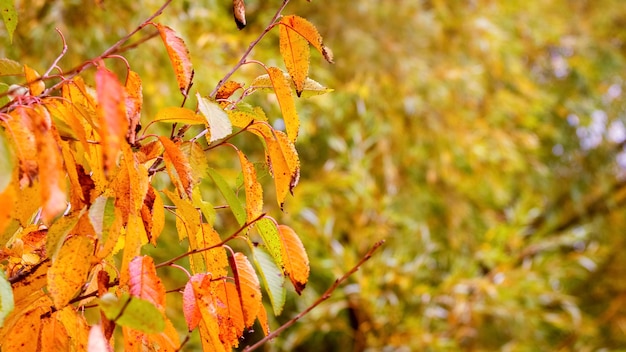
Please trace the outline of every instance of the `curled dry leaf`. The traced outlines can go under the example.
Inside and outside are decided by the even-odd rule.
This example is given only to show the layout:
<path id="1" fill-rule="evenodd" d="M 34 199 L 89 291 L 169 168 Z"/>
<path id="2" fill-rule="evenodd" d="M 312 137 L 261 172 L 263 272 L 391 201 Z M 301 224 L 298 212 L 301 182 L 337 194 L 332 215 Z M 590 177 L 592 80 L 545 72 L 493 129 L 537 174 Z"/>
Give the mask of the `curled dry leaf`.
<path id="1" fill-rule="evenodd" d="M 236 23 L 239 30 L 243 29 L 246 25 L 246 21 L 245 4 L 243 0 L 233 0 L 233 8 L 234 18 Z"/>

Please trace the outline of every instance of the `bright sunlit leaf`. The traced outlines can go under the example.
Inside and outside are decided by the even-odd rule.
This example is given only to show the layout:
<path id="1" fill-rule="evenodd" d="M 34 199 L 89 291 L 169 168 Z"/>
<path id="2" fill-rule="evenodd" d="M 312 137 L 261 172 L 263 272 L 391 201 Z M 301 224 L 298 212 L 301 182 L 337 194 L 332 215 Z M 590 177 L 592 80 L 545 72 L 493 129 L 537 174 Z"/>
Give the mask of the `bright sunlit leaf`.
<path id="1" fill-rule="evenodd" d="M 28 81 L 28 86 L 31 96 L 37 96 L 41 94 L 45 89 L 45 85 L 43 81 L 39 80 L 40 76 L 35 70 L 24 64 L 24 72 L 27 83 Z"/>
<path id="2" fill-rule="evenodd" d="M 180 91 L 186 96 L 187 94 L 187 89 L 191 82 L 193 75 L 193 69 L 189 52 L 184 42 L 175 32 L 172 28 L 159 24 L 155 24 L 158 30 L 167 50 L 168 55 L 174 69 Z"/>
<path id="3" fill-rule="evenodd" d="M 305 79 L 308 77 L 310 52 L 308 41 L 297 32 L 292 29 L 292 20 L 293 16 L 286 16 L 279 22 L 282 24 L 279 28 L 279 48 L 287 69 L 295 86 L 297 95 L 300 96 L 304 88 Z"/>
<path id="4" fill-rule="evenodd" d="M 198 109 L 202 115 L 206 118 L 208 125 L 209 132 L 208 141 L 211 142 L 224 138 L 232 133 L 232 126 L 227 114 L 219 105 L 203 97 L 198 92 L 196 95 L 198 102 Z"/>
<path id="5" fill-rule="evenodd" d="M 235 278 L 235 284 L 239 294 L 239 299 L 243 308 L 244 320 L 244 325 L 248 327 L 252 326 L 257 316 L 259 310 L 262 305 L 262 299 L 259 281 L 254 269 L 244 254 L 238 252 L 234 254 L 234 259 L 231 263 L 231 267 Z"/>
<path id="6" fill-rule="evenodd" d="M 103 64 L 100 64 L 96 72 L 96 89 L 99 105 L 100 127 L 104 159 L 103 163 L 105 172 L 113 169 L 115 165 L 127 132 L 129 127 L 129 123 L 126 115 L 126 111 L 124 93 L 124 88 L 119 82 L 115 74 L 107 69 Z"/>
<path id="7" fill-rule="evenodd" d="M 287 133 L 291 141 L 295 141 L 297 137 L 300 123 L 291 91 L 289 81 L 285 77 L 283 73 L 280 69 L 273 67 L 268 67 L 268 73 L 275 93 L 280 106 Z"/>
<path id="8" fill-rule="evenodd" d="M 256 170 L 254 166 L 241 151 L 237 150 L 241 165 L 244 182 L 244 187 L 246 198 L 246 203 L 247 221 L 251 221 L 261 215 L 263 208 L 263 190 L 257 178 Z"/>
<path id="9" fill-rule="evenodd" d="M 84 283 L 92 263 L 91 262 L 93 250 L 93 241 L 85 235 L 76 235 L 68 238 L 59 251 L 58 255 L 49 270 L 47 278 L 48 290 L 54 302 L 55 307 L 59 309 L 64 307 L 75 295 L 80 289 Z"/>
<path id="10" fill-rule="evenodd" d="M 282 244 L 283 254 L 284 269 L 291 281 L 297 293 L 300 294 L 305 287 L 309 276 L 309 260 L 303 245 L 300 239 L 294 231 L 289 227 L 285 225 L 279 225 L 278 228 Z"/>

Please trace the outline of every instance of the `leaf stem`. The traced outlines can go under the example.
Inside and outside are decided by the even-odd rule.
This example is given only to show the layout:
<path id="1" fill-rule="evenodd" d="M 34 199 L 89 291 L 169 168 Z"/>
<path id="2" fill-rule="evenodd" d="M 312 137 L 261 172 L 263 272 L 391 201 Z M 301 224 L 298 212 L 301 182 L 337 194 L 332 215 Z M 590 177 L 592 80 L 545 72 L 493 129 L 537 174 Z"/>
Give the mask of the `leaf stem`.
<path id="1" fill-rule="evenodd" d="M 309 313 L 313 309 L 329 298 L 336 289 L 340 285 L 359 269 L 367 260 L 369 260 L 377 249 L 384 244 L 385 240 L 380 240 L 374 244 L 355 266 L 347 272 L 341 277 L 335 280 L 335 282 L 311 305 L 281 326 L 253 345 L 243 349 L 243 352 L 247 352 L 254 351 L 268 341 L 276 337 L 283 331 L 294 324 L 305 315 Z"/>
<path id="2" fill-rule="evenodd" d="M 247 58 L 253 49 L 260 41 L 276 24 L 277 19 L 279 18 L 282 12 L 290 0 L 283 0 L 283 2 L 271 20 L 269 25 L 265 29 L 255 40 L 250 43 L 247 49 L 242 56 L 238 62 L 219 82 L 209 96 L 214 99 L 218 91 L 238 69 L 245 63 Z"/>

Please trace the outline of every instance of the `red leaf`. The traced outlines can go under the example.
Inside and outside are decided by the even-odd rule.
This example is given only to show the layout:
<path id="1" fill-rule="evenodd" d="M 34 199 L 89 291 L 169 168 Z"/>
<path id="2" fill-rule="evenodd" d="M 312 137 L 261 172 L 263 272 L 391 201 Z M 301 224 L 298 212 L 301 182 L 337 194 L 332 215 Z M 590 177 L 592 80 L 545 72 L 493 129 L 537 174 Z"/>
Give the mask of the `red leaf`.
<path id="1" fill-rule="evenodd" d="M 174 69 L 180 91 L 186 96 L 187 94 L 187 89 L 193 77 L 193 70 L 188 49 L 182 39 L 176 35 L 175 31 L 171 28 L 160 24 L 155 24 L 166 47 L 169 57 Z"/>
<path id="2" fill-rule="evenodd" d="M 119 82 L 115 74 L 107 69 L 102 64 L 98 66 L 95 79 L 96 81 L 96 89 L 99 105 L 100 123 L 104 160 L 104 168 L 105 172 L 111 170 L 115 165 L 118 154 L 121 150 L 121 145 L 128 131 L 129 123 L 126 114 L 124 92 L 124 88 Z"/>
<path id="3" fill-rule="evenodd" d="M 165 308 L 165 289 L 160 279 L 157 275 L 155 266 L 152 257 L 148 256 L 140 256 L 134 258 L 129 265 L 130 278 L 129 283 L 130 294 L 137 297 L 144 299 L 152 303 L 163 312 Z"/>

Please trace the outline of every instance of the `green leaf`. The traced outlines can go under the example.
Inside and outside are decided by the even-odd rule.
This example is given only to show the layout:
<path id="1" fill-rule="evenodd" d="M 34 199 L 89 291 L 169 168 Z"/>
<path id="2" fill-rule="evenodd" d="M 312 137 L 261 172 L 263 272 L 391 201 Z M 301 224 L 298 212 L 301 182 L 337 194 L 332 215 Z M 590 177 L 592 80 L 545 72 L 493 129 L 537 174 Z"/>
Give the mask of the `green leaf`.
<path id="1" fill-rule="evenodd" d="M 253 260 L 254 263 L 257 268 L 266 291 L 268 294 L 274 313 L 276 316 L 280 315 L 285 304 L 286 290 L 284 286 L 285 278 L 282 271 L 275 263 L 267 252 L 258 246 L 252 248 Z"/>
<path id="2" fill-rule="evenodd" d="M 6 58 L 0 58 L 0 76 L 17 76 L 24 75 L 23 65 L 13 60 Z M 1 3 L 4 0 L 0 0 Z"/>
<path id="3" fill-rule="evenodd" d="M 0 11 L 6 28 L 9 35 L 10 41 L 12 44 L 13 34 L 17 26 L 18 21 L 17 14 L 15 7 L 12 0 L 0 0 Z"/>
<path id="4" fill-rule="evenodd" d="M 301 97 L 309 97 L 326 94 L 333 91 L 333 89 L 328 88 L 313 79 L 307 78 L 304 83 L 304 87 L 300 96 Z M 254 79 L 250 86 L 252 92 L 258 90 L 268 92 L 272 92 L 274 88 L 273 89 L 272 83 L 268 74 L 264 74 Z M 296 89 L 288 73 L 284 73 L 284 76 L 291 81 L 292 88 Z"/>
<path id="5" fill-rule="evenodd" d="M 165 328 L 165 321 L 162 314 L 155 305 L 146 300 L 135 297 L 131 298 L 129 294 L 125 293 L 119 298 L 112 293 L 108 293 L 98 300 L 98 304 L 101 310 L 109 320 L 113 320 L 118 325 L 127 327 L 147 333 L 161 333 Z"/>
<path id="6" fill-rule="evenodd" d="M 236 195 L 233 190 L 216 170 L 208 167 L 208 173 L 211 178 L 214 182 L 226 200 L 232 212 L 240 225 L 243 225 L 246 221 L 246 212 L 244 208 L 240 199 Z"/>
<path id="7" fill-rule="evenodd" d="M 15 165 L 15 161 L 13 152 L 9 145 L 5 135 L 4 130 L 0 130 L 0 194 L 7 188 L 11 181 Z"/>
<path id="8" fill-rule="evenodd" d="M 10 283 L 7 279 L 4 271 L 0 269 L 0 327 L 2 327 L 5 319 L 8 315 L 14 308 L 14 300 L 12 288 Z"/>
<path id="9" fill-rule="evenodd" d="M 275 222 L 268 218 L 263 218 L 255 223 L 256 228 L 264 242 L 264 243 L 268 250 L 276 265 L 282 269 L 283 265 L 282 250 L 282 246 L 280 236 L 277 228 Z"/>
<path id="10" fill-rule="evenodd" d="M 107 238 L 108 232 L 115 219 L 115 199 L 111 197 L 99 196 L 94 201 L 89 210 L 89 215 L 90 221 L 99 238 L 104 242 Z"/>

